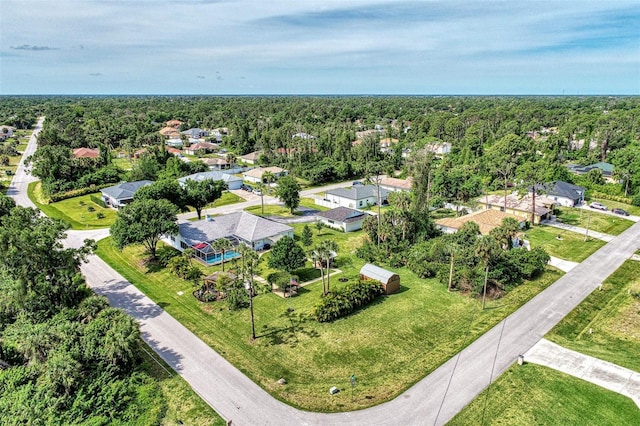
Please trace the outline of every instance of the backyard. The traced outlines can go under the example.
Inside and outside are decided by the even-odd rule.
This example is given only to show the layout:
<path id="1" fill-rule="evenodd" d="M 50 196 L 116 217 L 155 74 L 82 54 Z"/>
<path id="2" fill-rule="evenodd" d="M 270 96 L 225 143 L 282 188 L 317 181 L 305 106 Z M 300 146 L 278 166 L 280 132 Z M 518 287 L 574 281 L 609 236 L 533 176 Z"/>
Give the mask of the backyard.
<path id="1" fill-rule="evenodd" d="M 323 285 L 319 281 L 304 287 L 296 297 L 284 299 L 272 293 L 260 295 L 253 300 L 258 338 L 251 342 L 249 310 L 229 311 L 224 302 L 201 304 L 190 295 L 194 285 L 177 278 L 164 269 L 147 270 L 140 261 L 143 256 L 142 247 L 127 248 L 120 253 L 107 238 L 99 243 L 98 254 L 127 279 L 252 379 L 279 399 L 300 408 L 316 411 L 345 411 L 375 405 L 392 398 L 422 378 L 558 278 L 561 273 L 549 270 L 540 278 L 516 288 L 502 299 L 489 302 L 489 309 L 482 311 L 477 299 L 446 291 L 446 287 L 435 280 L 421 280 L 404 267 L 396 271 L 401 275 L 401 290 L 393 295 L 382 297 L 369 306 L 333 323 L 318 323 L 310 317 L 319 300 Z M 348 234 L 324 228 L 319 232 L 312 227 L 314 243 L 326 239 L 334 239 L 340 247 L 336 266 L 343 272 L 331 278 L 331 287 L 343 285 L 338 278 L 353 282 L 364 262 L 353 255 L 365 236 L 362 232 Z M 353 400 L 347 391 L 351 373 L 358 377 Z M 327 391 L 334 385 L 344 391 L 332 396 Z M 297 223 L 294 227 L 298 235 L 304 225 Z M 281 378 L 288 380 L 286 386 L 275 383 Z M 219 266 L 207 268 L 207 273 L 219 270 Z M 258 274 L 269 273 L 264 264 Z M 228 263 L 226 269 L 233 269 L 233 263 Z"/>

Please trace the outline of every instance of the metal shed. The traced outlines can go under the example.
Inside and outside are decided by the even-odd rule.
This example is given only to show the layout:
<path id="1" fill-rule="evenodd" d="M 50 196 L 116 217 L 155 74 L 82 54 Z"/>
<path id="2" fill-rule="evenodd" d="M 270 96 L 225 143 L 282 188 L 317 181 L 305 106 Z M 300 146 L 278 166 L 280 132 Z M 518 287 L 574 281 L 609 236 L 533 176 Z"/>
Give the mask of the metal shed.
<path id="1" fill-rule="evenodd" d="M 380 282 L 384 288 L 385 294 L 391 294 L 399 290 L 400 286 L 400 279 L 399 275 L 395 273 L 374 265 L 366 263 L 360 270 L 360 278 L 365 279 L 374 280 Z"/>

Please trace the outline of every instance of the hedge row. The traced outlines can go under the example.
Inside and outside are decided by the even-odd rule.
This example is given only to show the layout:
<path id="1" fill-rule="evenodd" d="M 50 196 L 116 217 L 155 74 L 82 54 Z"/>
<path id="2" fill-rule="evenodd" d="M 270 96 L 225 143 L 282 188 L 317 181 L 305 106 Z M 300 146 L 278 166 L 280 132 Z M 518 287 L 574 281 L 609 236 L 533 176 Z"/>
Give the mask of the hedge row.
<path id="1" fill-rule="evenodd" d="M 618 202 L 628 204 L 632 204 L 632 198 L 623 196 L 613 195 L 598 191 L 592 191 L 591 196 L 595 198 L 599 198 Z"/>
<path id="2" fill-rule="evenodd" d="M 90 198 L 91 201 L 100 206 L 104 208 L 106 208 L 106 205 L 103 199 L 95 195 L 91 194 L 89 198 Z"/>
<path id="3" fill-rule="evenodd" d="M 316 307 L 314 314 L 318 322 L 329 322 L 349 314 L 355 310 L 368 304 L 380 295 L 384 293 L 382 285 L 378 281 L 360 280 L 358 282 L 347 284 L 344 288 L 332 291 L 327 294 Z"/>
<path id="4" fill-rule="evenodd" d="M 112 184 L 105 184 L 103 185 L 95 185 L 87 187 L 69 191 L 51 194 L 50 199 L 51 202 L 56 202 L 71 198 L 88 194 L 92 194 L 97 192 L 104 188 L 114 185 Z"/>

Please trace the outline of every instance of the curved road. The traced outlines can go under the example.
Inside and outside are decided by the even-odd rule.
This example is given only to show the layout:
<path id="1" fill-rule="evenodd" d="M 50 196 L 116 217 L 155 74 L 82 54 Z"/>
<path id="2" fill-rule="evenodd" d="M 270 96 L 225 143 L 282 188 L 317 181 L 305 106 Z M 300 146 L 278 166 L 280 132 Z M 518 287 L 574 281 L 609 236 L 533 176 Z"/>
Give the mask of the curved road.
<path id="1" fill-rule="evenodd" d="M 236 425 L 440 425 L 448 421 L 512 364 L 518 357 L 529 349 L 640 247 L 640 223 L 636 223 L 545 290 L 440 367 L 392 401 L 356 412 L 328 414 L 306 412 L 290 407 L 274 399 L 118 274 L 95 255 L 82 268 L 88 283 L 97 293 L 107 296 L 112 305 L 123 309 L 139 321 L 143 338 L 166 362 L 188 381 L 194 390 L 219 413 Z M 85 232 L 69 232 L 68 238 L 70 244 L 86 237 Z M 20 200 L 17 187 L 12 186 L 11 195 Z M 28 178 L 17 173 L 14 179 L 20 182 Z"/>

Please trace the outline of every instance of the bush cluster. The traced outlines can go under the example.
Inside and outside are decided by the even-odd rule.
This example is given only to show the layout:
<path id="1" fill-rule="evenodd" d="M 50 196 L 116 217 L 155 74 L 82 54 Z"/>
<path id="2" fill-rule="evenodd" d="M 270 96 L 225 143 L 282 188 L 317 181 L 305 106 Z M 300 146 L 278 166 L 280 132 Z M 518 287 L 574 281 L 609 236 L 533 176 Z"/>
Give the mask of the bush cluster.
<path id="1" fill-rule="evenodd" d="M 632 198 L 619 195 L 608 194 L 608 193 L 597 191 L 592 191 L 591 195 L 596 198 L 600 198 L 627 204 L 631 204 L 632 202 Z"/>
<path id="2" fill-rule="evenodd" d="M 99 185 L 95 185 L 73 190 L 64 192 L 53 193 L 50 197 L 50 202 L 56 202 L 88 194 L 92 194 L 97 192 L 104 188 L 112 185 L 110 182 L 109 184 Z"/>
<path id="3" fill-rule="evenodd" d="M 349 314 L 355 310 L 368 304 L 384 292 L 381 284 L 377 281 L 363 280 L 358 280 L 358 282 L 347 284 L 344 288 L 333 290 L 326 295 L 316 307 L 314 313 L 316 320 L 320 322 L 329 322 Z"/>

